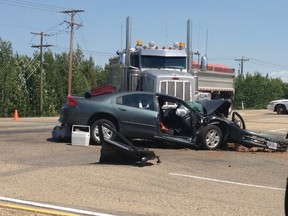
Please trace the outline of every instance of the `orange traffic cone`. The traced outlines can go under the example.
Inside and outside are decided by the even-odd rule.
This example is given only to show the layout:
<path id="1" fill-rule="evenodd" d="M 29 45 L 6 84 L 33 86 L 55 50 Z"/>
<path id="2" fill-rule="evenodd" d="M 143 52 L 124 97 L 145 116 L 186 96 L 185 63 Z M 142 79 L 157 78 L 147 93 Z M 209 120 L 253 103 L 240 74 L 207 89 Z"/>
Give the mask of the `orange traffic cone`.
<path id="1" fill-rule="evenodd" d="M 18 111 L 19 110 L 15 109 L 14 114 L 14 120 L 17 121 L 18 119 Z"/>

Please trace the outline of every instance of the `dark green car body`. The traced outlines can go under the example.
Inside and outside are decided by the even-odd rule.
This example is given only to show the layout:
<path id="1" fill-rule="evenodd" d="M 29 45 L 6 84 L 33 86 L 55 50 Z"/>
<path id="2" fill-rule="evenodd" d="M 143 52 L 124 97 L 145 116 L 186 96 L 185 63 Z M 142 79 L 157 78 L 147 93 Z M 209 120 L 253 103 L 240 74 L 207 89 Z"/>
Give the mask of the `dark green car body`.
<path id="1" fill-rule="evenodd" d="M 205 142 L 204 149 L 215 149 L 219 147 L 226 136 L 227 129 L 224 125 L 229 125 L 229 121 L 222 116 L 228 116 L 228 111 L 231 104 L 226 101 L 213 102 L 217 106 L 207 106 L 211 109 L 204 109 L 201 104 L 194 104 L 194 102 L 187 103 L 181 99 L 173 96 L 159 93 L 138 91 L 136 92 L 119 92 L 99 95 L 95 97 L 73 97 L 68 96 L 66 104 L 61 109 L 59 121 L 63 126 L 70 127 L 73 125 L 88 125 L 91 129 L 91 140 L 95 143 L 99 143 L 99 133 L 97 123 L 99 120 L 103 120 L 112 127 L 114 128 L 124 136 L 130 139 L 139 138 L 137 139 L 159 140 L 172 143 L 184 144 L 189 146 L 198 147 Z M 115 139 L 115 135 L 109 130 L 104 131 L 106 139 Z M 221 119 L 214 115 L 214 111 L 224 106 L 221 110 Z M 176 115 L 176 111 L 180 108 L 186 112 L 182 116 Z M 167 127 L 164 131 L 162 122 L 165 122 Z M 211 125 L 203 130 L 205 134 L 201 133 L 202 129 L 207 125 Z M 164 101 L 164 106 L 159 104 L 160 99 Z M 205 123 L 203 120 L 204 116 L 206 119 Z M 221 124 L 221 127 L 216 126 Z"/>

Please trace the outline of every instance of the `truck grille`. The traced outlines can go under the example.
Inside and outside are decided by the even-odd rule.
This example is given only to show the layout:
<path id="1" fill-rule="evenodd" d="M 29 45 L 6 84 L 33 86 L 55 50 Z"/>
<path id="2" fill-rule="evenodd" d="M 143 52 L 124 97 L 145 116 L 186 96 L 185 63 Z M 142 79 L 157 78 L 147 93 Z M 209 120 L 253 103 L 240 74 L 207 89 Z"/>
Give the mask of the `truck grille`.
<path id="1" fill-rule="evenodd" d="M 160 87 L 159 85 L 160 93 L 164 93 L 167 94 L 181 98 L 185 101 L 190 101 L 192 100 L 191 95 L 191 85 L 189 81 L 177 80 L 172 80 L 174 81 L 168 80 L 170 81 L 164 80 L 162 81 L 160 81 Z"/>

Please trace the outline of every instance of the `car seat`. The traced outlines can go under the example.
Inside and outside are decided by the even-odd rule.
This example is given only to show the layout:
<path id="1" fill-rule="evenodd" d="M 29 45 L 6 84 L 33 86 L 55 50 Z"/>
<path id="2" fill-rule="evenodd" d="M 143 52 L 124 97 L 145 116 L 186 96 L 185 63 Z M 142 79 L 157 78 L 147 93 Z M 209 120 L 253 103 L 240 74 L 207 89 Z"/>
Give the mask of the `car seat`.
<path id="1" fill-rule="evenodd" d="M 152 160 L 157 159 L 157 163 L 161 163 L 159 156 L 156 156 L 154 152 L 144 148 L 139 147 L 135 147 L 130 141 L 117 131 L 113 128 L 99 120 L 98 125 L 101 148 L 101 154 L 100 158 L 99 163 L 138 163 L 142 167 L 147 164 L 148 160 Z M 122 142 L 119 141 L 106 139 L 104 136 L 102 126 L 110 130 L 117 135 L 117 136 Z"/>

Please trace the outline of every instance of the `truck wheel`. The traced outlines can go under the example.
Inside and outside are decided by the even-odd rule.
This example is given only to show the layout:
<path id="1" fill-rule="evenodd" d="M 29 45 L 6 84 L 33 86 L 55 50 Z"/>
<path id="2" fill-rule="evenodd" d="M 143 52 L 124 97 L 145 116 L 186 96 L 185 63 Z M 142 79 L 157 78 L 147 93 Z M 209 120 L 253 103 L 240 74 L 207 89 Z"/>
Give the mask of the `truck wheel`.
<path id="1" fill-rule="evenodd" d="M 103 123 L 108 124 L 111 128 L 116 129 L 115 125 L 110 121 L 105 119 L 98 119 L 100 120 L 96 120 L 91 126 L 91 134 L 92 142 L 96 144 L 100 144 L 100 140 L 98 126 L 98 121 L 102 121 Z M 110 130 L 106 128 L 103 127 L 103 132 L 104 138 L 111 140 L 114 140 L 116 138 L 116 134 Z"/>
<path id="2" fill-rule="evenodd" d="M 287 111 L 285 106 L 281 104 L 280 104 L 278 105 L 277 105 L 275 109 L 276 109 L 277 114 L 285 114 Z"/>
<path id="3" fill-rule="evenodd" d="M 222 133 L 218 126 L 212 125 L 206 125 L 201 131 L 199 135 L 199 141 L 201 142 L 201 146 L 203 149 L 210 150 L 214 150 L 218 148 L 219 148 L 222 143 Z"/>

